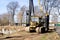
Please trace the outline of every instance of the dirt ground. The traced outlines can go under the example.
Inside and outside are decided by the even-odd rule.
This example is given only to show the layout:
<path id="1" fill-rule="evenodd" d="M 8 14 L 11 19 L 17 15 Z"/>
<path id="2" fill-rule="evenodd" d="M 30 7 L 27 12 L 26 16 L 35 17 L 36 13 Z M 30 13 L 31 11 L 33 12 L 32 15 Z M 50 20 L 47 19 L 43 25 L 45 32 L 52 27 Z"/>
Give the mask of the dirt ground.
<path id="1" fill-rule="evenodd" d="M 0 36 L 0 40 L 60 40 L 60 38 L 56 32 L 51 32 L 40 34 L 33 32 L 35 33 L 31 33 L 25 32 L 23 27 L 19 29 L 21 29 L 21 30 L 15 33 L 7 35 Z"/>

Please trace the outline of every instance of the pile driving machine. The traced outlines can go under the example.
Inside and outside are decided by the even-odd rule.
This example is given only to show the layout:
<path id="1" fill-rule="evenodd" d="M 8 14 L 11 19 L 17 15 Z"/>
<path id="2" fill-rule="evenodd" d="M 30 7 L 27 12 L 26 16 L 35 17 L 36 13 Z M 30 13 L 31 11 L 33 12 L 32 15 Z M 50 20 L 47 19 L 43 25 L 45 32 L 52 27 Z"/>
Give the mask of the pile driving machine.
<path id="1" fill-rule="evenodd" d="M 35 16 L 34 11 L 34 9 L 33 0 L 29 0 L 29 10 L 26 11 L 27 16 L 28 20 L 27 18 L 27 22 L 26 26 L 25 31 L 31 32 L 32 31 L 37 31 L 35 32 L 40 33 L 45 32 L 49 30 L 49 15 L 46 11 L 45 16 Z"/>

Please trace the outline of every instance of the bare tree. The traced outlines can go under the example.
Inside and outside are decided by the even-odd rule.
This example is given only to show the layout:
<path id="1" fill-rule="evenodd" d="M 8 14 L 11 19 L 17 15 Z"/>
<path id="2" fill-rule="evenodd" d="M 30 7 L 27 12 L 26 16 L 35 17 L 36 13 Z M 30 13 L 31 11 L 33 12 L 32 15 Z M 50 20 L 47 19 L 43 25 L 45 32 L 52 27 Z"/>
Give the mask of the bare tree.
<path id="1" fill-rule="evenodd" d="M 1 24 L 1 17 L 0 19 L 0 26 Z"/>
<path id="2" fill-rule="evenodd" d="M 38 6 L 35 6 L 34 8 L 34 12 L 35 16 L 41 16 L 40 10 Z"/>
<path id="3" fill-rule="evenodd" d="M 20 12 L 21 10 L 23 14 L 27 9 L 28 8 L 24 5 L 23 5 L 20 10 Z"/>
<path id="4" fill-rule="evenodd" d="M 22 25 L 22 15 L 23 15 L 21 11 L 17 14 L 17 18 L 20 25 Z"/>
<path id="5" fill-rule="evenodd" d="M 11 16 L 12 20 L 11 24 L 12 23 L 13 26 L 14 24 L 14 17 L 16 10 L 17 9 L 19 5 L 18 6 L 18 2 L 10 2 L 7 6 L 7 8 L 8 12 L 12 14 L 12 18 Z"/>
<path id="6" fill-rule="evenodd" d="M 20 16 L 18 16 L 20 20 L 22 26 L 22 20 L 23 22 L 22 18 L 23 19 L 24 12 L 26 12 L 27 8 L 25 5 L 23 6 L 22 6 L 19 13 L 17 14 Z"/>
<path id="7" fill-rule="evenodd" d="M 10 16 L 6 13 L 3 13 L 5 14 L 0 15 L 0 25 L 8 25 L 9 24 L 9 20 L 8 16 Z"/>

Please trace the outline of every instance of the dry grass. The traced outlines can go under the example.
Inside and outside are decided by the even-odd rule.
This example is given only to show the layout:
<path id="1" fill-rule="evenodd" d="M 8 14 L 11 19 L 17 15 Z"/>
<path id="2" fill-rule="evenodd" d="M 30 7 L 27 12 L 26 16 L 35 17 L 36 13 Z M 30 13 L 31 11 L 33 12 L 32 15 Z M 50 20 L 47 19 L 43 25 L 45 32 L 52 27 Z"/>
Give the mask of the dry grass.
<path id="1" fill-rule="evenodd" d="M 56 32 L 46 33 L 42 34 L 32 33 L 28 33 L 24 31 L 25 27 L 17 26 L 5 26 L 6 29 L 12 29 L 18 31 L 16 32 L 14 33 L 9 35 L 3 36 L 0 37 L 0 40 L 2 38 L 4 40 L 60 40 L 58 34 Z M 12 37 L 10 38 L 5 38 L 7 37 Z M 16 30 L 20 29 L 20 31 L 19 31 Z"/>

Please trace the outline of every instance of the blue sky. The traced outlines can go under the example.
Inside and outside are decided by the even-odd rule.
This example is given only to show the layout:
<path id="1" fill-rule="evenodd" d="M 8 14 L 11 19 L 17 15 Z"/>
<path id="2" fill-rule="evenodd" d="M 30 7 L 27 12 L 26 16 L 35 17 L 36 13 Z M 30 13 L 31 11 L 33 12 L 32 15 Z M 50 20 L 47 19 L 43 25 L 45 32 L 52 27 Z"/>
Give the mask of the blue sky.
<path id="1" fill-rule="evenodd" d="M 22 8 L 20 7 L 24 5 L 29 6 L 29 0 L 0 0 L 0 14 L 6 13 L 7 11 L 7 7 L 6 7 L 8 3 L 12 1 L 16 1 L 19 2 L 20 8 Z M 34 0 L 34 5 L 38 5 L 38 0 Z"/>

